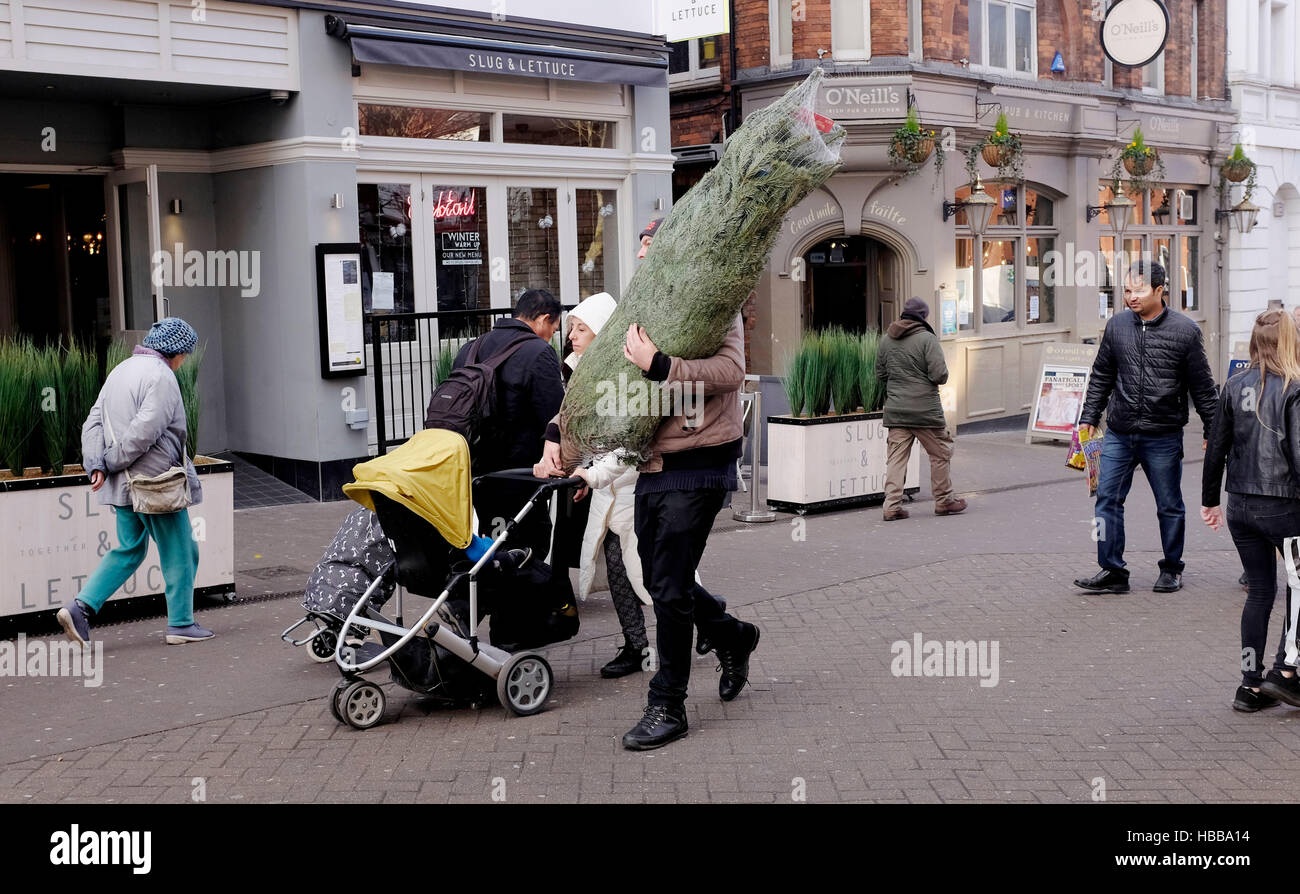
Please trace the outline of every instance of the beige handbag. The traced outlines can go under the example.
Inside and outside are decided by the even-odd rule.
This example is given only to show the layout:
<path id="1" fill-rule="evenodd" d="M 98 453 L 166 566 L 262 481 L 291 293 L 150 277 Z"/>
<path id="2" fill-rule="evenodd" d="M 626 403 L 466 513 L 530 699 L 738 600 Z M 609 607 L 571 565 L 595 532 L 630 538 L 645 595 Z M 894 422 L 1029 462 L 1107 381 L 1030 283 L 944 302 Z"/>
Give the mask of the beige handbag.
<path id="1" fill-rule="evenodd" d="M 181 466 L 173 466 L 157 476 L 132 476 L 129 470 L 124 470 L 127 480 L 127 489 L 131 498 L 133 511 L 142 514 L 164 514 L 176 512 L 188 507 L 192 501 L 188 478 L 185 468 Z M 111 439 L 109 446 L 117 442 L 106 413 L 101 407 L 104 428 Z"/>

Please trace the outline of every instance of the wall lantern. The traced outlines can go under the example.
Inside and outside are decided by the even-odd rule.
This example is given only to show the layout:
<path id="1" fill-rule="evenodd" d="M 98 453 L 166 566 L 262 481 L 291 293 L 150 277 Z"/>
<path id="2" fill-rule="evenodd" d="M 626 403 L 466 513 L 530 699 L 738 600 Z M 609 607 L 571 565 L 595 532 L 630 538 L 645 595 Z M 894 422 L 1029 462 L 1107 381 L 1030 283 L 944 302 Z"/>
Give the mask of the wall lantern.
<path id="1" fill-rule="evenodd" d="M 1090 222 L 1103 211 L 1108 212 L 1112 230 L 1116 237 L 1120 237 L 1128 227 L 1136 204 L 1125 195 L 1121 194 L 1114 198 L 1111 203 L 1101 206 L 1086 206 L 1086 221 Z"/>
<path id="2" fill-rule="evenodd" d="M 985 191 L 981 180 L 977 178 L 971 189 L 971 197 L 964 202 L 944 201 L 942 206 L 943 218 L 945 222 L 960 209 L 965 209 L 970 230 L 975 237 L 982 237 L 991 218 L 995 202 Z"/>
<path id="3" fill-rule="evenodd" d="M 1248 234 L 1253 230 L 1257 222 L 1258 215 L 1261 209 L 1247 199 L 1243 199 L 1239 204 L 1230 210 L 1215 209 L 1215 220 L 1218 224 L 1225 218 L 1230 218 L 1236 230 L 1243 235 Z"/>

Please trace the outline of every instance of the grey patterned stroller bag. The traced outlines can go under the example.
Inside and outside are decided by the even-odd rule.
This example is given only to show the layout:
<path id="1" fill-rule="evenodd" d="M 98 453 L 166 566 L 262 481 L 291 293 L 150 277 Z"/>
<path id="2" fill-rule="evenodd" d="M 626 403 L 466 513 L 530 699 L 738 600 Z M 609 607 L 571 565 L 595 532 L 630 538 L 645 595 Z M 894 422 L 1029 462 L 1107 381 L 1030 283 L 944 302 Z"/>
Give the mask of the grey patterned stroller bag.
<path id="1" fill-rule="evenodd" d="M 303 597 L 305 616 L 283 632 L 281 639 L 296 646 L 306 645 L 313 660 L 324 663 L 332 660 L 343 623 L 362 594 L 394 564 L 396 557 L 375 513 L 363 507 L 358 507 L 346 517 L 308 580 Z M 378 610 L 391 598 L 397 582 L 390 576 L 385 578 L 371 598 L 371 605 Z M 307 625 L 313 628 L 307 636 L 295 639 L 295 632 Z M 367 632 L 357 629 L 357 634 L 363 638 Z"/>

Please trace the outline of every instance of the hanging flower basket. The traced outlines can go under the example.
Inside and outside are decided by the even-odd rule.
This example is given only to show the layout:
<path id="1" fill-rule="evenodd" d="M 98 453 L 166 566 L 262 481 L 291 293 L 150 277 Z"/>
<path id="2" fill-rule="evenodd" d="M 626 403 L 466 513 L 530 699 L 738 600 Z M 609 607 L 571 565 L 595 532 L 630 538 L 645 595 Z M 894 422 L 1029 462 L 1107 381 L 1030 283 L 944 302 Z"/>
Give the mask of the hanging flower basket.
<path id="1" fill-rule="evenodd" d="M 905 124 L 894 131 L 890 141 L 888 153 L 891 164 L 903 168 L 903 176 L 913 174 L 928 160 L 934 151 L 936 134 L 934 130 L 922 129 L 915 108 L 909 108 Z M 941 152 L 935 156 L 936 181 L 941 175 L 945 155 Z"/>
<path id="2" fill-rule="evenodd" d="M 1004 166 L 1013 158 L 1014 150 L 1009 145 L 998 145 L 986 143 L 982 149 L 982 156 L 985 162 L 990 166 L 996 168 Z"/>
<path id="3" fill-rule="evenodd" d="M 904 156 L 911 162 L 918 165 L 923 164 L 930 156 L 934 147 L 934 140 L 928 137 L 922 139 L 910 147 L 899 145 L 897 149 L 897 154 Z"/>
<path id="4" fill-rule="evenodd" d="M 1155 153 L 1153 149 L 1151 153 L 1144 157 L 1138 157 L 1130 156 L 1124 157 L 1123 162 L 1125 169 L 1131 176 L 1142 177 L 1150 173 L 1155 163 L 1154 157 Z"/>
<path id="5" fill-rule="evenodd" d="M 1253 167 L 1253 163 L 1247 162 L 1225 162 L 1222 166 L 1222 171 L 1226 179 L 1232 182 L 1241 182 L 1247 179 Z"/>

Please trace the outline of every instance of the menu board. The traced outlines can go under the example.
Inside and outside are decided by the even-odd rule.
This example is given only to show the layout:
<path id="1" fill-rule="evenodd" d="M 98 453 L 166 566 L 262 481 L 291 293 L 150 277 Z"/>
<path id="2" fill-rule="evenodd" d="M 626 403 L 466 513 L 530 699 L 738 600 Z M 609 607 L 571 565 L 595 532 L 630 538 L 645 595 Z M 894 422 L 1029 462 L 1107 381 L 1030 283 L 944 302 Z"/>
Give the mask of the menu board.
<path id="1" fill-rule="evenodd" d="M 316 245 L 321 368 L 322 377 L 328 378 L 360 375 L 366 373 L 361 280 L 361 248 L 359 243 L 321 244 Z"/>

